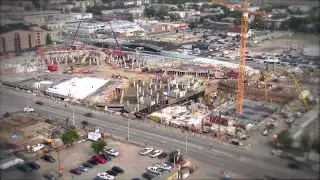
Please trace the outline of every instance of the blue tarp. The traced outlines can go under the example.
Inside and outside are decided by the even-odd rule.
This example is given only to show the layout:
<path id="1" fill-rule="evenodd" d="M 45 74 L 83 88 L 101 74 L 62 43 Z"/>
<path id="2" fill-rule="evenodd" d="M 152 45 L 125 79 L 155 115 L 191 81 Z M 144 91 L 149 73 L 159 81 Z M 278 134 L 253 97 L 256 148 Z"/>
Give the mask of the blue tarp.
<path id="1" fill-rule="evenodd" d="M 16 135 L 14 135 L 10 137 L 13 139 L 18 139 L 20 137 Z"/>

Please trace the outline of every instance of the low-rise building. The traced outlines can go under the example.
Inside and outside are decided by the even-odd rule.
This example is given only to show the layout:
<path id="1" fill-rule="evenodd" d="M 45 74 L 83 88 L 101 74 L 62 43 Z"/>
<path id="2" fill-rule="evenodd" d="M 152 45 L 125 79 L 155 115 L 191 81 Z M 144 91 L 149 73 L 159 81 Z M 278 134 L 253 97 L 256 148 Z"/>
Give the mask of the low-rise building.
<path id="1" fill-rule="evenodd" d="M 204 19 L 203 22 L 203 28 L 213 30 L 217 30 L 224 31 L 229 30 L 227 29 L 234 26 L 234 24 L 233 23 L 219 22 L 215 22 L 210 19 Z"/>
<path id="2" fill-rule="evenodd" d="M 0 42 L 1 40 L 0 51 L 2 53 L 13 52 L 20 53 L 25 50 L 29 50 L 37 47 L 45 45 L 45 39 L 47 32 L 37 26 L 27 26 L 21 23 L 17 23 L 19 24 L 12 24 L 1 27 Z"/>
<path id="3" fill-rule="evenodd" d="M 241 27 L 229 27 L 227 31 L 227 36 L 232 37 L 240 36 L 241 34 Z M 254 34 L 252 29 L 248 29 L 247 35 L 247 39 L 248 37 L 252 37 L 253 35 Z"/>

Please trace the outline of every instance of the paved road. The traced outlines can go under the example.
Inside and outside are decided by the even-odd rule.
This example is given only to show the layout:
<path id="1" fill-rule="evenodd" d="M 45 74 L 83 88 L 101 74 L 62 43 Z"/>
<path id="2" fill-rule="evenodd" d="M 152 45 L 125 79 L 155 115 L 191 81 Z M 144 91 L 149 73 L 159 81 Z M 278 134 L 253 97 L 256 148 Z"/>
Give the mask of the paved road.
<path id="1" fill-rule="evenodd" d="M 265 154 L 261 154 L 258 152 L 254 152 L 244 148 L 238 148 L 234 146 L 221 144 L 215 142 L 213 145 L 213 150 L 210 150 L 210 141 L 189 134 L 188 139 L 188 156 L 213 167 L 222 169 L 226 172 L 230 172 L 235 173 L 243 177 L 254 178 L 261 178 L 265 175 L 268 174 L 286 179 L 301 178 L 315 179 L 317 175 L 312 172 L 293 171 L 286 167 L 287 161 Z M 130 140 L 142 143 L 147 143 L 151 146 L 168 150 L 180 148 L 185 154 L 185 144 L 186 134 L 182 134 L 175 130 L 173 132 L 168 129 L 162 129 L 147 122 L 143 123 L 133 119 L 130 123 Z M 64 107 L 64 103 L 57 103 L 50 99 L 42 99 L 44 105 L 40 106 L 33 103 L 36 97 L 30 93 L 21 92 L 1 87 L 1 108 L 0 106 L 1 114 L 8 110 L 11 106 L 13 111 L 21 110 L 28 105 L 45 116 L 58 117 L 62 118 L 68 116 L 72 121 L 72 109 L 69 107 Z M 118 136 L 123 138 L 127 137 L 128 129 L 128 122 L 125 118 L 94 112 L 94 118 L 87 118 L 83 116 L 85 110 L 79 107 L 75 107 L 75 121 L 77 125 L 83 120 L 87 120 L 100 126 L 104 127 L 107 132 L 111 132 L 114 136 Z"/>

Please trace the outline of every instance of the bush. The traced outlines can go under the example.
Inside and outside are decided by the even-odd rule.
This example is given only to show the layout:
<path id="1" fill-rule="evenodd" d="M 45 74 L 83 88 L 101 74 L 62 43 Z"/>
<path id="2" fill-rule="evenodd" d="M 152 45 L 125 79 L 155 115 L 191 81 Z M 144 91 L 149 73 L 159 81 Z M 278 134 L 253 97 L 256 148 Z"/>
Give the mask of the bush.
<path id="1" fill-rule="evenodd" d="M 3 115 L 5 119 L 6 118 L 7 118 L 11 116 L 12 115 L 8 112 L 7 112 Z"/>

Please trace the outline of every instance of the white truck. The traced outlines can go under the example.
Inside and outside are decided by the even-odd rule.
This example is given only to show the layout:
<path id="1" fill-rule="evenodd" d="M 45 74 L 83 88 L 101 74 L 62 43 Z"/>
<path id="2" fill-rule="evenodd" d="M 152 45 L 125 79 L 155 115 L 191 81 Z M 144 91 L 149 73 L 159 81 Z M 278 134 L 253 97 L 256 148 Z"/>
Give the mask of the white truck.
<path id="1" fill-rule="evenodd" d="M 28 146 L 27 145 L 27 150 L 30 152 L 36 152 L 44 148 L 44 144 L 38 144 L 31 146 L 32 147 Z"/>

